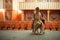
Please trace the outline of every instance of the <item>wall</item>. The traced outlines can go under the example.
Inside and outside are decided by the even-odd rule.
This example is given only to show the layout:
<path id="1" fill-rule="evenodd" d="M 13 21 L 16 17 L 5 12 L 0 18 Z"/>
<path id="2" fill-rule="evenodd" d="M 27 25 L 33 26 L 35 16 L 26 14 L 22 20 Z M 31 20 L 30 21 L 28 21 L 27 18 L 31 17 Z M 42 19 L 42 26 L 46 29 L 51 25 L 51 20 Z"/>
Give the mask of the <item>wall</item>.
<path id="1" fill-rule="evenodd" d="M 5 19 L 5 11 L 2 10 L 4 9 L 0 9 L 0 21 L 4 21 Z"/>
<path id="2" fill-rule="evenodd" d="M 23 21 L 24 20 L 24 16 L 23 12 L 19 13 L 18 11 L 14 10 L 12 12 L 12 21 Z"/>
<path id="3" fill-rule="evenodd" d="M 12 0 L 13 2 L 13 10 L 17 10 L 18 8 L 18 4 L 17 0 Z"/>
<path id="4" fill-rule="evenodd" d="M 3 8 L 3 0 L 0 0 L 0 22 L 1 21 L 5 20 L 4 19 L 4 13 L 5 12 L 1 11 Z"/>
<path id="5" fill-rule="evenodd" d="M 16 21 L 17 13 L 17 11 L 13 10 L 12 13 L 12 21 Z"/>
<path id="6" fill-rule="evenodd" d="M 36 9 L 34 8 L 39 7 L 41 9 L 60 9 L 60 3 L 58 2 L 19 2 L 19 9 L 26 9 L 24 10 L 29 9 Z"/>
<path id="7" fill-rule="evenodd" d="M 50 15 L 49 20 L 52 21 L 60 21 L 60 16 L 59 18 L 60 14 L 59 12 L 60 12 L 59 10 L 52 10 L 51 9 L 50 13 L 49 17 Z"/>
<path id="8" fill-rule="evenodd" d="M 18 14 L 17 11 L 20 10 L 19 7 L 19 2 L 24 2 L 26 0 L 17 0 L 19 1 L 15 0 L 11 0 L 13 1 L 13 5 L 12 3 L 13 7 L 12 16 L 12 20 L 16 20 L 14 21 L 19 20 L 17 21 L 21 20 L 25 20 L 21 18 L 24 18 L 22 17 L 23 13 L 18 15 L 18 18 L 17 15 Z"/>
<path id="9" fill-rule="evenodd" d="M 13 1 L 13 10 L 15 10 L 19 9 L 19 2 L 24 2 L 26 0 L 17 0 L 19 1 L 15 0 L 11 0 Z"/>
<path id="10" fill-rule="evenodd" d="M 3 7 L 3 0 L 0 0 L 0 9 L 4 8 Z"/>

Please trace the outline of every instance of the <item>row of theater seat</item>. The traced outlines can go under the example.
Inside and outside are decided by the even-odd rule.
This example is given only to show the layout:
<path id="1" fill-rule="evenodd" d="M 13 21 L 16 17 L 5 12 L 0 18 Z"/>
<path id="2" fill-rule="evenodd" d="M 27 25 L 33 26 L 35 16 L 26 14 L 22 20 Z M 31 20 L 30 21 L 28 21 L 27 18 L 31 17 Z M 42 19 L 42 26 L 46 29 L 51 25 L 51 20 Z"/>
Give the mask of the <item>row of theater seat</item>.
<path id="1" fill-rule="evenodd" d="M 32 21 L 1 21 L 0 24 L 0 30 L 20 30 L 18 29 L 24 30 L 25 29 L 30 30 L 32 27 Z"/>
<path id="2" fill-rule="evenodd" d="M 32 28 L 32 23 L 34 22 L 30 21 L 0 21 L 0 30 L 31 30 Z M 45 29 L 48 30 L 60 30 L 60 22 L 58 21 L 59 22 L 55 21 L 48 21 L 50 22 L 45 22 Z"/>
<path id="3" fill-rule="evenodd" d="M 48 30 L 60 30 L 60 21 L 52 21 L 48 22 L 45 22 L 45 28 Z"/>

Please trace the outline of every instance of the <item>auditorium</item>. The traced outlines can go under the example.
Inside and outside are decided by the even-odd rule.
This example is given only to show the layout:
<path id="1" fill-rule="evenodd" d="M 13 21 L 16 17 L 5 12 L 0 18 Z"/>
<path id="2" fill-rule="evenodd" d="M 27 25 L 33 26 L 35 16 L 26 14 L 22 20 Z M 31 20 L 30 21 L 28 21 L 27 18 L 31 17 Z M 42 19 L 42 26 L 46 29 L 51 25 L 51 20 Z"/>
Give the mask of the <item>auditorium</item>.
<path id="1" fill-rule="evenodd" d="M 0 40 L 60 40 L 60 0 L 0 0 Z M 43 16 L 45 19 L 44 27 L 45 25 L 44 30 L 45 33 L 41 35 L 39 34 L 34 34 L 33 31 L 33 17 L 35 12 L 35 8 L 38 7 L 39 7 L 39 11 Z M 37 29 L 38 33 L 42 30 L 38 29 L 38 31 Z"/>

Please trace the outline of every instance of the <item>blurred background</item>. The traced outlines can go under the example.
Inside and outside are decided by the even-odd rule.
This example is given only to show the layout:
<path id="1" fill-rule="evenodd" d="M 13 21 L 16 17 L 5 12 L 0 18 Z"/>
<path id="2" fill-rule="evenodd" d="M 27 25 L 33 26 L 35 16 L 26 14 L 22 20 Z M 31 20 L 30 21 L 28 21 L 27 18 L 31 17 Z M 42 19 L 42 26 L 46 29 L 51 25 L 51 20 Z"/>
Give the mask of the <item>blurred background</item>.
<path id="1" fill-rule="evenodd" d="M 44 15 L 45 19 L 46 19 L 45 26 L 46 26 L 45 29 L 52 30 L 60 30 L 60 0 L 0 0 L 0 30 L 12 30 L 17 29 L 15 30 L 22 29 L 32 29 L 32 19 L 34 11 L 36 7 L 39 7 L 40 9 L 41 14 Z"/>

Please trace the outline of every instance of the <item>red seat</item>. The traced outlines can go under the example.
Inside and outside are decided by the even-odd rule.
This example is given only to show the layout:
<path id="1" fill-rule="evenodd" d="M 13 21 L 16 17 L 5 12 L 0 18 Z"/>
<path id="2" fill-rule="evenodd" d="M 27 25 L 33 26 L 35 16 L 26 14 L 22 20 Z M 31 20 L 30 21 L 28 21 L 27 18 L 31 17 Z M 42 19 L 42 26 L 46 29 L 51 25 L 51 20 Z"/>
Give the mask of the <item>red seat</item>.
<path id="1" fill-rule="evenodd" d="M 2 21 L 0 23 L 0 29 L 1 29 L 5 26 L 3 24 L 5 23 Z"/>
<path id="2" fill-rule="evenodd" d="M 1 26 L 0 29 L 1 31 Z"/>
<path id="3" fill-rule="evenodd" d="M 32 21 L 28 21 L 27 24 L 28 24 L 27 27 L 28 25 L 27 29 L 30 30 L 32 29 Z"/>
<path id="4" fill-rule="evenodd" d="M 57 22 L 56 21 L 51 23 L 52 27 L 52 30 L 56 30 Z"/>
<path id="5" fill-rule="evenodd" d="M 2 29 L 3 25 L 2 21 L 1 23 L 0 21 L 0 31 Z"/>
<path id="6" fill-rule="evenodd" d="M 45 26 L 46 30 L 50 30 L 51 23 L 49 22 L 45 22 Z"/>
<path id="7" fill-rule="evenodd" d="M 26 26 L 26 21 L 22 21 L 24 22 L 21 22 L 21 30 L 24 30 Z"/>
<path id="8" fill-rule="evenodd" d="M 10 27 L 9 30 L 13 30 L 14 26 L 15 26 L 15 22 L 11 21 L 10 23 Z"/>
<path id="9" fill-rule="evenodd" d="M 8 22 L 4 22 L 3 26 L 4 24 L 3 29 L 3 30 L 7 30 L 8 25 L 7 27 L 8 23 Z"/>
<path id="10" fill-rule="evenodd" d="M 58 25 L 58 29 L 60 32 L 60 22 L 56 25 Z"/>
<path id="11" fill-rule="evenodd" d="M 4 27 L 3 30 L 8 30 L 9 26 L 10 26 L 10 22 L 9 21 L 5 21 L 4 23 Z"/>
<path id="12" fill-rule="evenodd" d="M 20 24 L 21 26 L 21 21 L 19 21 L 15 23 L 15 27 L 14 30 L 19 30 Z"/>
<path id="13" fill-rule="evenodd" d="M 2 25 L 0 22 L 0 30 L 1 30 L 3 26 Z"/>

